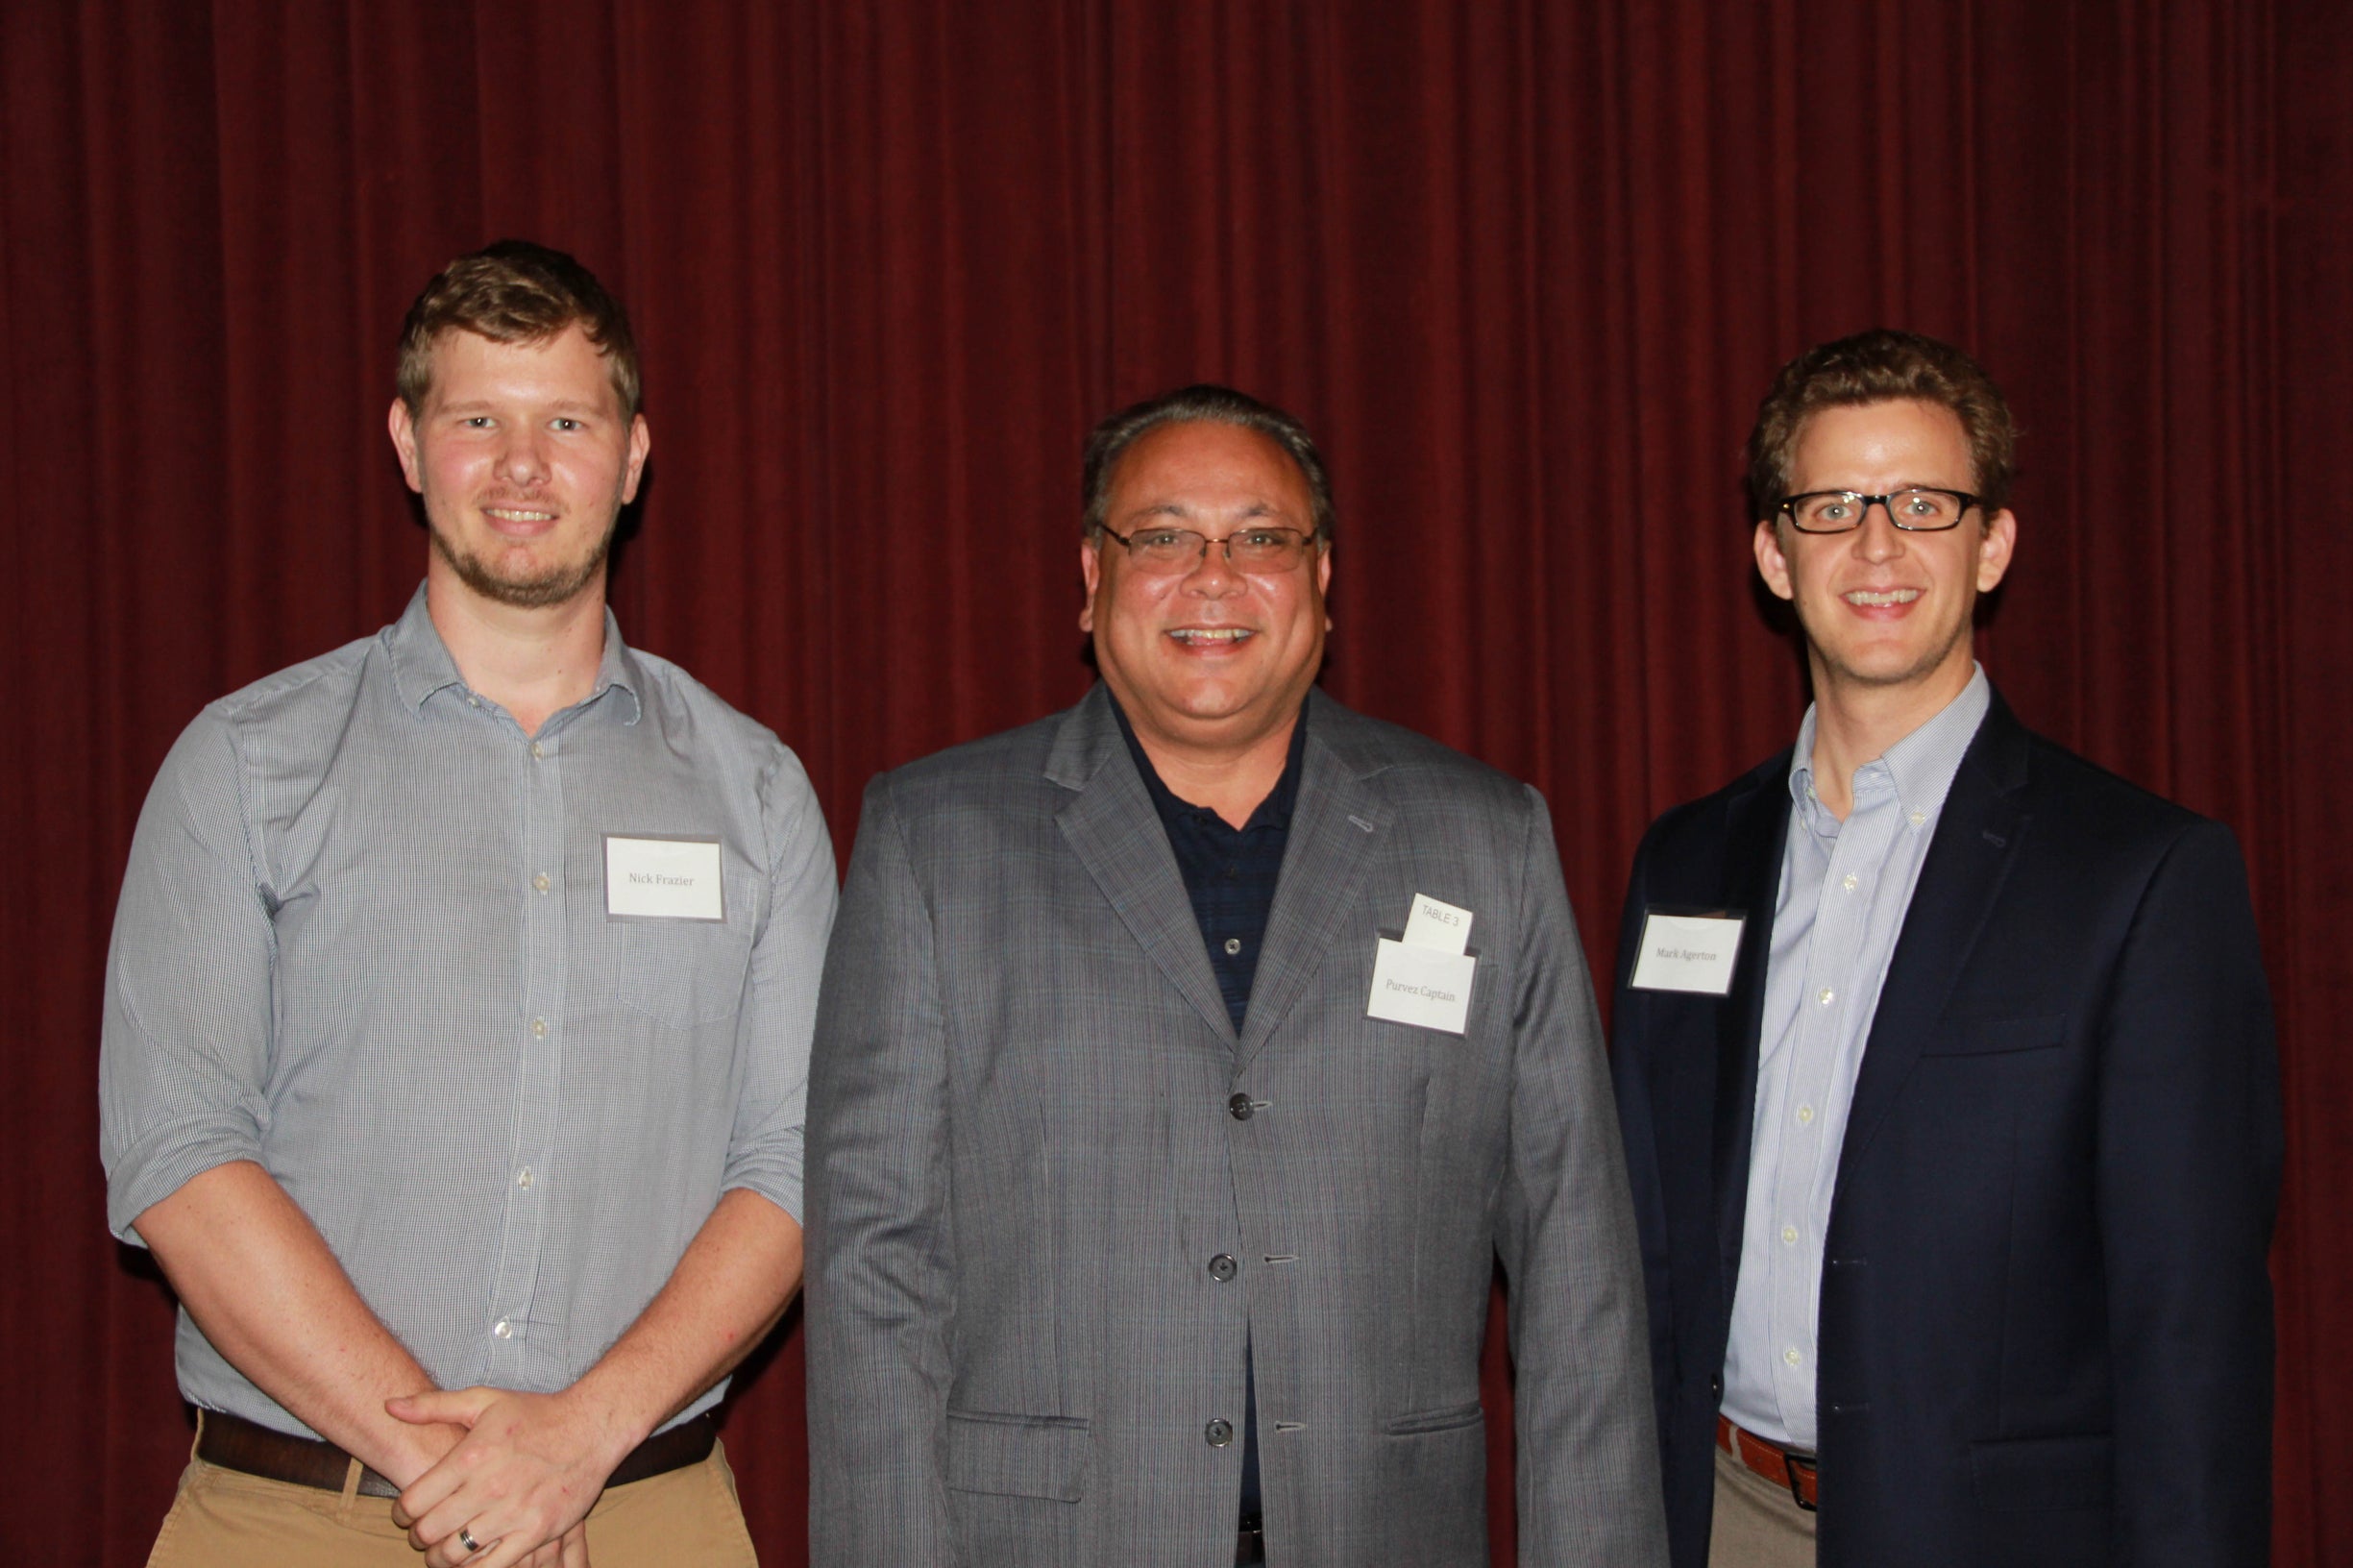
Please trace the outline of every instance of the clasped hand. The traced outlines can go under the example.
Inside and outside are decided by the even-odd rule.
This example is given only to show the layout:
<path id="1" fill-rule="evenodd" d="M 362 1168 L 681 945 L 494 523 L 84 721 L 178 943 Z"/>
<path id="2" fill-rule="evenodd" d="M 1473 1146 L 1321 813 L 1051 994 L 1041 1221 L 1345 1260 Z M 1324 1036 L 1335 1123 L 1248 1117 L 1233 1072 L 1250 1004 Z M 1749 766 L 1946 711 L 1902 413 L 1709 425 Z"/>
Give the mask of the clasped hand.
<path id="1" fill-rule="evenodd" d="M 433 1568 L 588 1568 L 584 1519 L 630 1442 L 567 1394 L 533 1394 L 485 1387 L 400 1397 L 386 1402 L 386 1411 L 404 1422 L 463 1426 L 468 1435 L 400 1495 L 392 1514 Z M 478 1545 L 467 1547 L 460 1529 Z"/>

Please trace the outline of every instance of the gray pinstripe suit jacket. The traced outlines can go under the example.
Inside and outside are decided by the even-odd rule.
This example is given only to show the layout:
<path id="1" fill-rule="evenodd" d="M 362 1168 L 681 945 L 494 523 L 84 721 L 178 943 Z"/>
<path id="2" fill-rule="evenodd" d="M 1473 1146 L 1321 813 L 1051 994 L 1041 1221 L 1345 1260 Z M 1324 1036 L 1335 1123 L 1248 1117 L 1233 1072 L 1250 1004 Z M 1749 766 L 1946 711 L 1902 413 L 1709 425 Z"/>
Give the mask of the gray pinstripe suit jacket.
<path id="1" fill-rule="evenodd" d="M 1280 1564 L 1485 1564 L 1484 1444 L 1478 1371 L 1494 1258 L 1507 1269 L 1515 1358 L 1521 1561 L 1630 1566 L 1665 1560 L 1636 1242 L 1593 998 L 1540 796 L 1439 745 L 1312 697 L 1302 785 L 1247 1017 L 1236 1039 L 1165 837 L 1099 687 L 1071 711 L 882 775 L 870 787 L 822 985 L 810 1094 L 807 1310 L 813 1549 L 817 1564 L 1190 1565 L 1232 1562 L 1240 1446 L 1207 1441 L 1210 1421 L 1241 1422 L 1245 1339 L 1254 1346 L 1270 1561 Z M 1416 891 L 1472 910 L 1478 966 L 1465 1038 L 1366 1017 L 1377 934 L 1399 929 Z M 1207 1266 L 1222 1254 L 1241 1263 L 1229 1283 Z"/>

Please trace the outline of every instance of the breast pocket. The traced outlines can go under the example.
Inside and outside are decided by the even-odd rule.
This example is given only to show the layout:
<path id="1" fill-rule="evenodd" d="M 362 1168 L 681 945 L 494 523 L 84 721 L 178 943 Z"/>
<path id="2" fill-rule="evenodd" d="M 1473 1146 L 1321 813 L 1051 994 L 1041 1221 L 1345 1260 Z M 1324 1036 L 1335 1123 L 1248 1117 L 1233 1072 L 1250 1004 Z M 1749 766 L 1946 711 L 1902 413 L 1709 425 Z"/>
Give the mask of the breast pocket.
<path id="1" fill-rule="evenodd" d="M 682 1029 L 732 1016 L 740 1006 L 746 981 L 750 944 L 749 901 L 732 882 L 728 890 L 728 916 L 725 920 L 637 919 L 621 922 L 613 991 L 619 1002 L 664 1024 Z"/>
<path id="2" fill-rule="evenodd" d="M 1923 1054 L 1945 1056 L 1998 1056 L 2057 1047 L 2066 1041 L 2068 1016 L 2064 1013 L 2025 1017 L 1967 1018 L 1955 1021 L 1924 1043 Z"/>

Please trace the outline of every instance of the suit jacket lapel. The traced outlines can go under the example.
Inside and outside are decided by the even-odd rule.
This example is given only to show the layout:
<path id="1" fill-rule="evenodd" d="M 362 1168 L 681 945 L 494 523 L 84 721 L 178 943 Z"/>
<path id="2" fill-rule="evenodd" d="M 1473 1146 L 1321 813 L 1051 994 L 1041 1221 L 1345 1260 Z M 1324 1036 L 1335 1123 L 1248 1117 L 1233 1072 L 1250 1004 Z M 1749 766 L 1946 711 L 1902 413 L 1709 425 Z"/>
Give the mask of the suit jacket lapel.
<path id="1" fill-rule="evenodd" d="M 2026 734 L 1997 694 L 1947 796 L 1881 989 L 1857 1077 L 1841 1156 L 1841 1177 L 1868 1145 L 1898 1097 L 1941 1014 L 2000 891 L 2029 822 L 2021 798 L 2026 765 Z"/>
<path id="2" fill-rule="evenodd" d="M 1782 862 L 1791 813 L 1787 783 L 1790 755 L 1786 751 L 1752 775 L 1752 788 L 1728 802 L 1723 906 L 1743 912 L 1747 918 L 1732 986 L 1718 1013 L 1718 1056 L 1712 1145 L 1723 1288 L 1728 1311 L 1737 1276 L 1751 1159 L 1760 1048 L 1761 1018 Z"/>
<path id="3" fill-rule="evenodd" d="M 1059 829 L 1112 907 L 1154 963 L 1215 1033 L 1231 1044 L 1235 1033 L 1203 943 L 1200 928 L 1157 812 L 1120 735 L 1105 689 L 1098 685 L 1066 717 L 1044 770 L 1049 780 L 1072 793 L 1056 813 Z"/>
<path id="4" fill-rule="evenodd" d="M 1316 692 L 1308 698 L 1311 706 L 1300 785 L 1239 1045 L 1238 1064 L 1245 1065 L 1255 1057 L 1336 943 L 1355 939 L 1371 944 L 1375 932 L 1347 933 L 1343 928 L 1355 906 L 1355 894 L 1390 818 L 1365 778 L 1384 765 L 1360 718 Z"/>

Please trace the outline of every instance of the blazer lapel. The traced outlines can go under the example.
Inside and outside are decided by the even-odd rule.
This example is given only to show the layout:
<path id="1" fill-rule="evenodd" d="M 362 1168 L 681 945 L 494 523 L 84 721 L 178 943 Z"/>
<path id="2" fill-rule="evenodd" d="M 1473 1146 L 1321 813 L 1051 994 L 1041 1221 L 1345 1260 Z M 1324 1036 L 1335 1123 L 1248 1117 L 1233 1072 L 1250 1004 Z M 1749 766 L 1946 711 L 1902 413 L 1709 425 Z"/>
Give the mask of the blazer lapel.
<path id="1" fill-rule="evenodd" d="M 1752 774 L 1752 787 L 1728 803 L 1723 897 L 1725 908 L 1742 911 L 1746 918 L 1732 987 L 1718 1011 L 1718 1051 L 1712 1143 L 1723 1289 L 1728 1311 L 1737 1276 L 1752 1151 L 1763 1004 L 1782 861 L 1791 813 L 1787 783 L 1790 755 L 1785 752 Z"/>
<path id="2" fill-rule="evenodd" d="M 1391 819 L 1365 778 L 1384 765 L 1377 753 L 1364 745 L 1366 728 L 1355 713 L 1313 692 L 1300 785 L 1239 1045 L 1238 1066 L 1256 1056 L 1336 943 L 1352 939 L 1342 928 L 1355 907 L 1355 893 Z M 1375 934 L 1367 929 L 1355 937 L 1369 944 Z"/>
<path id="3" fill-rule="evenodd" d="M 1997 694 L 1947 796 L 1883 983 L 1857 1077 L 1841 1156 L 1841 1177 L 1867 1146 L 1898 1098 L 1989 916 L 2030 821 L 2021 799 L 2026 762 L 2025 733 Z"/>
<path id="4" fill-rule="evenodd" d="M 1218 1036 L 1232 1044 L 1234 1031 L 1165 831 L 1121 738 L 1104 688 L 1098 684 L 1066 718 L 1047 761 L 1046 777 L 1071 794 L 1056 814 L 1060 831 L 1111 906 L 1153 962 Z"/>

